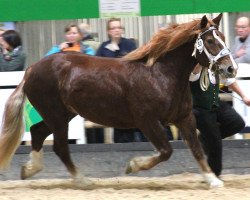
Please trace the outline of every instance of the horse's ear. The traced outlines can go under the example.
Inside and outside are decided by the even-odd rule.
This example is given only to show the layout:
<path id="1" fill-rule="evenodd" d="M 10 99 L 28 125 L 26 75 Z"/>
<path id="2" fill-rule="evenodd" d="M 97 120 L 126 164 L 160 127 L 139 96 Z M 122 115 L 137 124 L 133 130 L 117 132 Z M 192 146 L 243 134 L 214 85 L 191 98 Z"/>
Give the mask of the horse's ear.
<path id="1" fill-rule="evenodd" d="M 222 13 L 220 13 L 217 17 L 212 20 L 219 28 L 219 26 L 222 16 Z"/>
<path id="2" fill-rule="evenodd" d="M 208 20 L 206 16 L 207 15 L 204 15 L 201 20 L 200 27 L 200 29 L 202 29 L 206 27 L 208 22 Z"/>

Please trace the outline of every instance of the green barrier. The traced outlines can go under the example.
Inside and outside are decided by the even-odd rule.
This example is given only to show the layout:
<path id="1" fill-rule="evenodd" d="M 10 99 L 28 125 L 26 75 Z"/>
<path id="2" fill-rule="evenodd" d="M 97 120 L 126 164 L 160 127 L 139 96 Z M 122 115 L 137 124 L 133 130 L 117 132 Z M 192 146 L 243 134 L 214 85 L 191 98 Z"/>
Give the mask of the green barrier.
<path id="1" fill-rule="evenodd" d="M 99 18 L 99 13 L 98 0 L 75 0 L 71 1 L 65 0 L 0 0 L 0 21 L 16 21 L 39 20 L 48 20 L 55 19 L 53 20 L 66 19 L 70 19 L 91 18 Z"/>
<path id="2" fill-rule="evenodd" d="M 167 15 L 186 14 L 205 13 L 236 12 L 245 12 L 250 11 L 250 1 L 248 0 L 240 0 L 242 1 L 236 0 L 192 0 L 141 0 L 141 16 L 148 16 Z"/>
<path id="3" fill-rule="evenodd" d="M 0 0 L 0 21 L 4 22 L 7 21 L 15 21 L 38 20 L 44 20 L 71 19 L 96 18 L 100 17 L 99 9 L 100 5 L 98 0 L 76 0 L 72 1 L 64 0 Z M 214 1 L 206 0 L 139 0 L 141 5 L 141 16 L 171 15 L 178 14 L 204 13 L 227 12 L 245 12 L 250 11 L 250 0 L 212 0 Z"/>
<path id="4" fill-rule="evenodd" d="M 34 124 L 38 123 L 38 122 L 42 121 L 42 118 L 36 110 L 28 100 L 27 99 L 26 104 L 24 110 L 25 126 L 25 131 L 28 132 L 30 131 L 30 127 Z"/>

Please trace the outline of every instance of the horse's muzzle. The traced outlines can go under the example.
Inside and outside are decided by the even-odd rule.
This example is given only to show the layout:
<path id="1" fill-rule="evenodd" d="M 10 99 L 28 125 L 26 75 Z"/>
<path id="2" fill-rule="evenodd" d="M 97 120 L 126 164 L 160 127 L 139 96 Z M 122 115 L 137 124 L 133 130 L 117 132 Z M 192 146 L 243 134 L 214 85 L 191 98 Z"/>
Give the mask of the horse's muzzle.
<path id="1" fill-rule="evenodd" d="M 234 72 L 234 70 L 233 66 L 229 66 L 227 69 L 227 72 L 231 74 L 235 73 Z"/>
<path id="2" fill-rule="evenodd" d="M 226 78 L 234 78 L 236 76 L 237 70 L 238 69 L 236 69 L 232 66 L 228 66 L 227 68 L 221 69 L 219 70 L 221 75 L 225 77 Z"/>

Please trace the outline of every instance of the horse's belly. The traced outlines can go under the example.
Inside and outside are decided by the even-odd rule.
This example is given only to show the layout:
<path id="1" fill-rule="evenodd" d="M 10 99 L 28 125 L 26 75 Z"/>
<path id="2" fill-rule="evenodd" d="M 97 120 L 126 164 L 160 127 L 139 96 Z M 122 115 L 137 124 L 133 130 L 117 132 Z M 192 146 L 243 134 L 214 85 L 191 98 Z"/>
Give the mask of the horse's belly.
<path id="1" fill-rule="evenodd" d="M 78 114 L 87 119 L 93 122 L 107 126 L 122 128 L 130 128 L 135 127 L 133 120 L 133 118 L 127 108 L 122 101 L 118 103 L 113 100 L 108 101 L 102 100 L 101 98 L 97 100 L 87 100 L 79 99 L 79 101 L 75 101 L 71 106 Z"/>

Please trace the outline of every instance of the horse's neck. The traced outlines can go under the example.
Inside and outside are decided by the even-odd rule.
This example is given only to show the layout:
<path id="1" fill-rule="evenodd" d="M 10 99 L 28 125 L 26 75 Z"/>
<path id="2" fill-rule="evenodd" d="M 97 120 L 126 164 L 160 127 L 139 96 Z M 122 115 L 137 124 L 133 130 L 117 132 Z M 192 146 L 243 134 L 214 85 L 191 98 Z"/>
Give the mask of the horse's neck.
<path id="1" fill-rule="evenodd" d="M 179 56 L 179 62 L 181 59 L 180 66 L 180 67 L 186 69 L 188 74 L 190 74 L 194 67 L 194 66 L 196 63 L 197 62 L 194 56 L 192 56 L 193 50 L 194 50 L 194 46 L 193 42 L 191 42 L 183 45 L 176 49 L 176 54 L 180 55 Z"/>
<path id="2" fill-rule="evenodd" d="M 189 78 L 190 74 L 197 63 L 196 59 L 192 56 L 192 54 L 194 46 L 192 43 L 188 43 L 181 46 L 166 55 L 166 59 L 165 61 L 167 64 L 170 63 L 170 66 L 166 66 L 174 69 L 171 69 L 175 71 L 174 74 L 176 77 L 178 81 L 187 81 Z"/>

